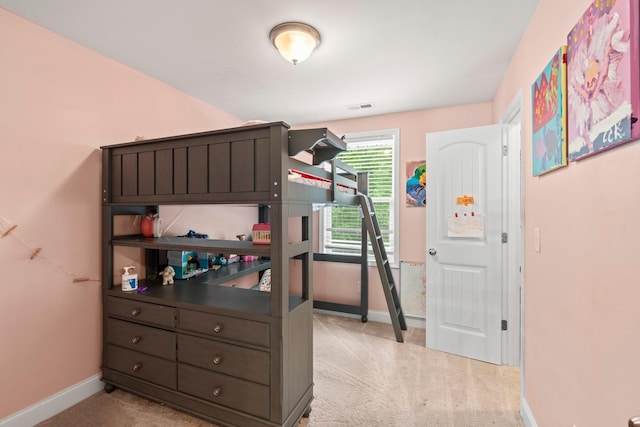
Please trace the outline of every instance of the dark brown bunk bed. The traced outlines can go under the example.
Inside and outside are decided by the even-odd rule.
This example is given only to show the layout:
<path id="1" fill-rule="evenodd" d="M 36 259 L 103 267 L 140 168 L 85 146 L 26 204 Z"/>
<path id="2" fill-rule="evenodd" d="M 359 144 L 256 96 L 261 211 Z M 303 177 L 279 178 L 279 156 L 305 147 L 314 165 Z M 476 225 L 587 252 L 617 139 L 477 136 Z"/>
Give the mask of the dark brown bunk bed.
<path id="1" fill-rule="evenodd" d="M 313 397 L 312 340 L 313 285 L 312 204 L 359 205 L 358 192 L 366 192 L 366 177 L 333 159 L 344 148 L 343 143 L 327 130 L 290 131 L 288 124 L 277 122 L 257 125 L 113 145 L 103 147 L 102 270 L 103 298 L 103 353 L 102 376 L 107 392 L 118 387 L 169 405 L 222 425 L 247 427 L 294 426 L 301 417 L 309 414 Z M 148 238 L 138 234 L 115 235 L 114 219 L 118 216 L 158 212 L 160 205 L 182 205 L 241 204 L 259 206 L 259 220 L 269 219 L 271 239 L 270 245 L 257 245 L 250 241 L 233 241 L 179 237 Z M 262 256 L 258 261 L 233 264 L 172 285 L 162 286 L 163 253 L 167 250 Z M 140 292 L 123 292 L 117 284 L 114 251 L 122 247 L 137 248 L 143 253 L 146 276 L 139 279 Z M 271 269 L 271 293 L 218 285 L 242 276 L 261 272 Z M 323 181 L 323 188 L 289 180 L 292 169 Z M 309 153 L 313 164 L 309 165 L 291 157 L 304 150 Z M 324 171 L 313 165 L 325 161 L 333 162 L 331 171 Z M 299 232 L 289 234 L 291 224 L 301 227 Z M 366 253 L 360 260 L 366 269 Z"/>

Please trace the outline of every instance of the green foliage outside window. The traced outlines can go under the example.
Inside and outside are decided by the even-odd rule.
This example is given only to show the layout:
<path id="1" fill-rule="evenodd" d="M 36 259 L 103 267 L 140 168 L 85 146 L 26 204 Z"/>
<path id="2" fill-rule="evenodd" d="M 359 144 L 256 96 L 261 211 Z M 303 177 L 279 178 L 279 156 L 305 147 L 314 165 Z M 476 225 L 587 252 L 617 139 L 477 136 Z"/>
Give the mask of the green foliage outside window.
<path id="1" fill-rule="evenodd" d="M 348 150 L 340 154 L 338 158 L 359 171 L 368 172 L 369 186 L 369 196 L 372 197 L 377 218 L 383 237 L 387 254 L 391 258 L 393 254 L 393 223 L 392 219 L 394 198 L 393 173 L 393 140 L 381 142 L 377 141 L 368 146 L 364 144 L 357 144 L 355 148 L 350 145 Z M 325 222 L 326 230 L 324 243 L 326 252 L 356 255 L 360 254 L 361 236 L 361 219 L 359 207 L 355 206 L 329 207 L 331 211 L 329 215 L 330 225 Z"/>

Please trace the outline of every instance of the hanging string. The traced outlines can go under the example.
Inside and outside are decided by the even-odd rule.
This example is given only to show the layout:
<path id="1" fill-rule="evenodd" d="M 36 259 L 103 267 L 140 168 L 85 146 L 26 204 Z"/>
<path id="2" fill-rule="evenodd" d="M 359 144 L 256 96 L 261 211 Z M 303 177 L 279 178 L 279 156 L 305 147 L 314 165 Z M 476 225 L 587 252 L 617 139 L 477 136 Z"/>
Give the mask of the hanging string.
<path id="1" fill-rule="evenodd" d="M 2 231 L 1 238 L 10 237 L 19 242 L 28 249 L 31 254 L 30 257 L 31 260 L 37 260 L 49 266 L 49 267 L 59 271 L 71 277 L 74 284 L 75 283 L 90 281 L 94 281 L 99 282 L 99 279 L 91 279 L 87 277 L 79 276 L 67 270 L 61 266 L 51 261 L 42 254 L 42 247 L 38 247 L 34 248 L 18 235 L 15 231 L 18 225 L 13 223 L 3 216 L 0 216 L 0 231 Z"/>
<path id="2" fill-rule="evenodd" d="M 185 212 L 186 206 L 182 206 L 182 208 L 174 218 L 174 219 L 165 226 L 163 228 L 163 234 L 166 234 L 167 232 L 175 223 L 182 215 Z"/>
<path id="3" fill-rule="evenodd" d="M 175 223 L 182 215 L 185 211 L 186 207 L 182 206 L 181 210 L 177 213 L 171 222 L 166 225 L 162 224 L 162 235 L 166 234 L 167 232 Z M 131 221 L 131 227 L 134 229 L 139 230 L 141 226 L 142 215 L 135 215 Z"/>
<path id="4" fill-rule="evenodd" d="M 94 279 L 84 276 L 79 276 L 60 265 L 53 262 L 43 255 L 43 247 L 34 247 L 27 243 L 15 230 L 17 229 L 18 225 L 13 223 L 3 216 L 0 216 L 0 238 L 10 237 L 21 243 L 31 253 L 30 260 L 37 260 L 49 266 L 49 267 L 59 271 L 72 278 L 72 283 L 78 283 L 90 281 L 100 282 L 100 279 Z M 185 211 L 185 207 L 183 206 L 170 223 L 165 226 L 163 232 L 169 230 L 182 215 Z M 134 227 L 139 228 L 140 216 L 136 216 L 133 220 Z"/>

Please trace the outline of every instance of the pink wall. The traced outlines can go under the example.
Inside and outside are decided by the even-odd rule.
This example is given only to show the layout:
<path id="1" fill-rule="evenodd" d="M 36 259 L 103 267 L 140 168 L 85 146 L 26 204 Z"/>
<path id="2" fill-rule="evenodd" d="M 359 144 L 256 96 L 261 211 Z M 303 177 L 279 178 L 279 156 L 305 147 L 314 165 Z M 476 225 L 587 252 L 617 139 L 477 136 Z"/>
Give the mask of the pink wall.
<path id="1" fill-rule="evenodd" d="M 360 132 L 400 128 L 400 173 L 403 177 L 406 161 L 425 160 L 425 133 L 430 132 L 491 124 L 492 118 L 491 103 L 478 104 L 455 107 L 367 117 L 356 119 L 310 124 L 305 124 L 296 128 L 328 127 L 336 135 Z M 359 267 L 352 265 L 342 265 L 318 263 L 314 266 L 314 295 L 317 299 L 348 304 L 359 304 L 360 295 L 357 290 L 356 282 L 360 280 Z M 400 211 L 400 239 L 399 260 L 410 262 L 425 262 L 425 239 L 426 227 L 425 210 L 421 208 L 408 208 L 401 202 Z M 369 272 L 369 309 L 386 312 L 387 308 L 376 267 L 370 267 Z M 400 198 L 404 201 L 404 188 L 400 185 Z"/>
<path id="2" fill-rule="evenodd" d="M 640 290 L 637 274 L 633 269 L 638 262 L 638 243 L 640 232 L 633 219 L 640 206 L 636 188 L 639 176 L 640 143 L 632 142 L 537 178 L 531 176 L 531 84 L 559 46 L 566 43 L 566 36 L 591 2 L 587 0 L 541 0 L 493 102 L 494 121 L 498 120 L 518 91 L 522 89 L 524 108 L 525 247 L 525 353 L 525 397 L 539 426 L 625 426 L 629 417 L 640 414 L 637 385 L 640 381 L 640 324 L 637 313 Z M 533 251 L 533 228 L 541 230 L 541 253 Z"/>
<path id="3" fill-rule="evenodd" d="M 0 232 L 17 223 L 14 234 L 0 240 L 0 270 L 3 276 L 0 297 L 0 419 L 33 404 L 99 372 L 101 344 L 100 256 L 100 203 L 101 145 L 130 141 L 139 135 L 147 138 L 236 126 L 240 120 L 139 73 L 97 54 L 0 9 L 0 148 Z M 42 248 L 40 257 L 30 261 L 31 249 Z M 74 276 L 91 278 L 88 282 L 72 283 Z"/>
<path id="4" fill-rule="evenodd" d="M 44 30 L 0 9 L 0 53 L 4 66 L 0 67 L 0 198 L 0 231 L 16 223 L 15 237 L 0 238 L 0 262 L 4 279 L 0 291 L 0 397 L 0 419 L 99 372 L 100 352 L 99 241 L 100 145 L 128 141 L 140 135 L 148 138 L 238 125 L 238 119 Z M 401 163 L 424 158 L 424 136 L 427 132 L 495 123 L 521 89 L 524 104 L 525 246 L 525 397 L 539 426 L 582 426 L 625 425 L 628 417 L 640 413 L 634 384 L 639 382 L 640 327 L 634 314 L 640 291 L 634 271 L 639 230 L 632 225 L 632 216 L 640 207 L 632 182 L 637 182 L 640 143 L 634 142 L 538 178 L 531 177 L 531 133 L 530 86 L 587 6 L 589 0 L 541 1 L 493 103 L 363 118 L 304 126 L 326 126 L 338 134 L 400 127 Z M 402 207 L 400 260 L 424 262 L 424 234 L 424 210 Z M 372 280 L 371 310 L 386 310 L 378 281 Z M 340 282 L 317 267 L 316 295 L 323 295 L 322 282 Z M 532 237 L 534 227 L 541 229 L 542 252 L 533 252 Z M 352 292 L 326 296 L 336 299 L 358 299 Z M 73 275 L 90 277 L 90 282 L 72 283 Z M 30 261 L 31 250 L 41 246 L 41 257 Z M 351 277 L 342 281 L 358 280 L 356 270 Z"/>

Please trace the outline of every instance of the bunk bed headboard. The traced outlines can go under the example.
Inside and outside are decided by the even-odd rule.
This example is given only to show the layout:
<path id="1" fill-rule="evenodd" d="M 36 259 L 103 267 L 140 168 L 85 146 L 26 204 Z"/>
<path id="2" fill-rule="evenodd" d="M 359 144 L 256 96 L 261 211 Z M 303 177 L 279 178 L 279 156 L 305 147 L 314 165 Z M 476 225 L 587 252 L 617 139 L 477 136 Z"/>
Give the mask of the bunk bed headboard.
<path id="1" fill-rule="evenodd" d="M 111 183 L 103 189 L 105 202 L 126 204 L 131 201 L 147 203 L 198 203 L 267 201 L 271 199 L 270 186 L 274 179 L 281 178 L 283 136 L 286 137 L 289 126 L 282 122 L 272 123 L 140 141 L 103 147 L 103 171 L 105 183 Z"/>
<path id="2" fill-rule="evenodd" d="M 103 147 L 103 202 L 117 204 L 149 204 L 248 203 L 265 204 L 281 202 L 355 204 L 359 188 L 356 171 L 334 159 L 336 155 L 346 149 L 346 144 L 327 129 L 289 130 L 289 125 L 283 122 L 269 123 L 112 145 Z M 289 173 L 293 168 L 331 183 L 327 188 L 315 188 L 295 182 L 289 182 Z M 312 166 L 290 157 L 304 150 L 313 154 Z M 313 165 L 331 161 L 330 172 Z"/>

